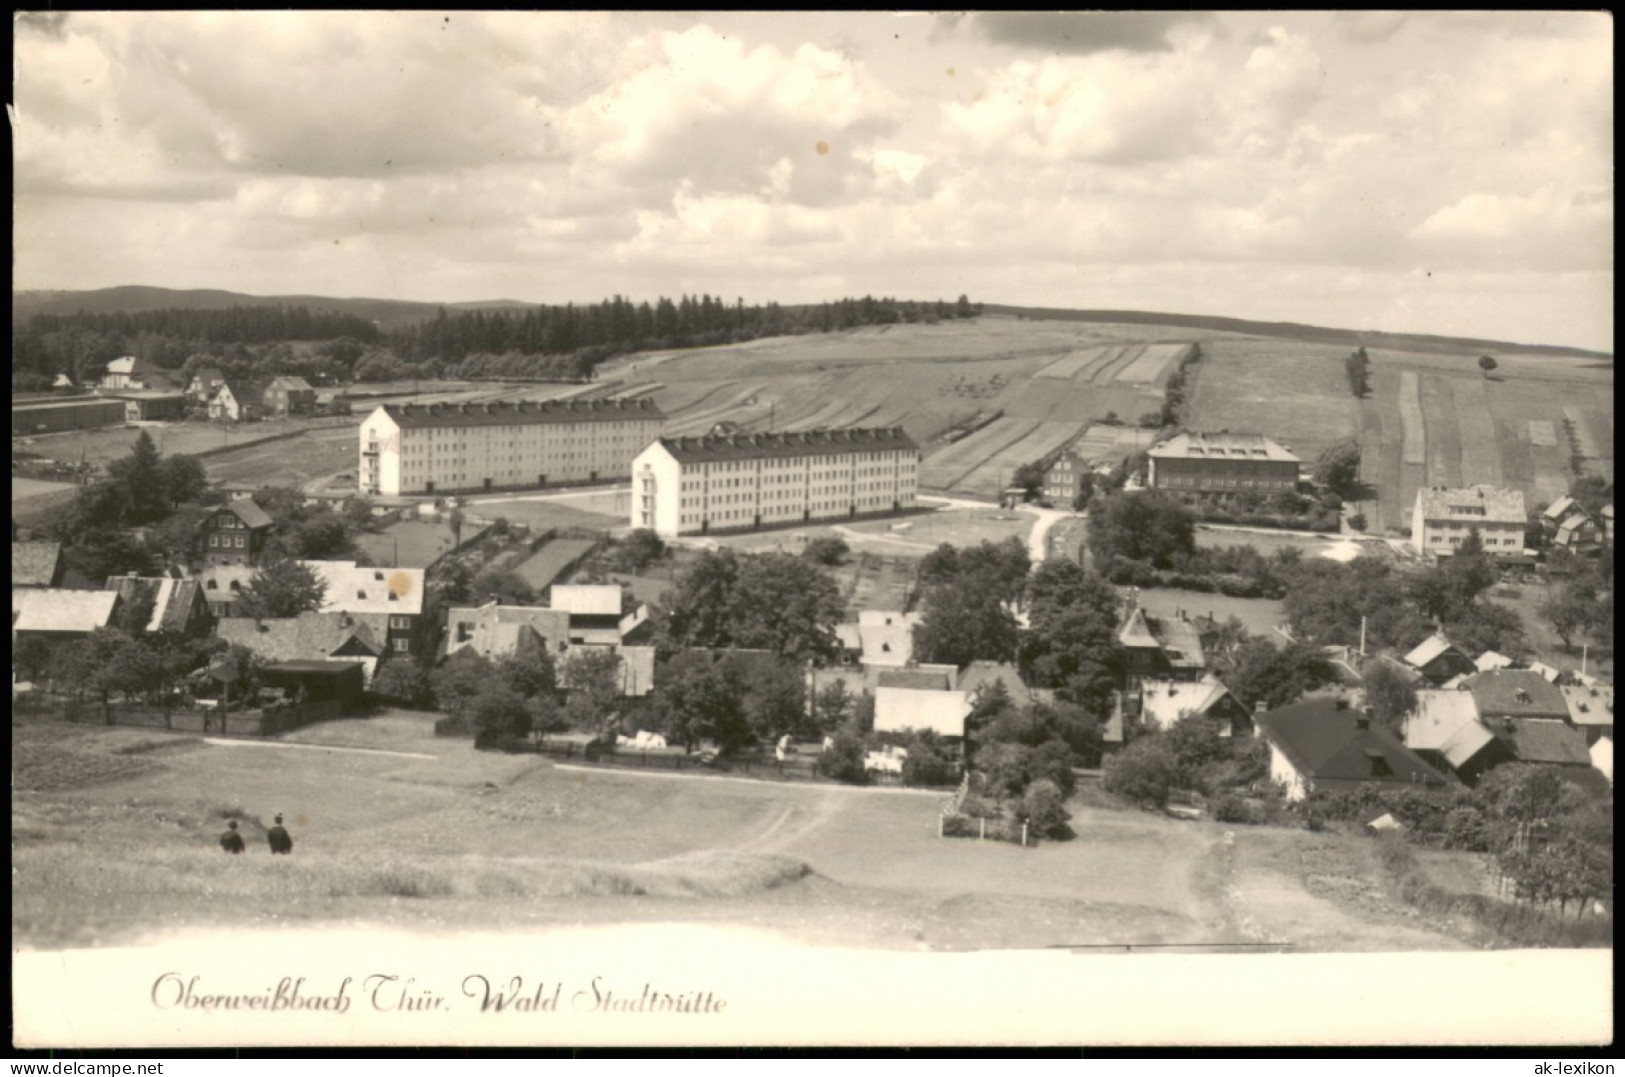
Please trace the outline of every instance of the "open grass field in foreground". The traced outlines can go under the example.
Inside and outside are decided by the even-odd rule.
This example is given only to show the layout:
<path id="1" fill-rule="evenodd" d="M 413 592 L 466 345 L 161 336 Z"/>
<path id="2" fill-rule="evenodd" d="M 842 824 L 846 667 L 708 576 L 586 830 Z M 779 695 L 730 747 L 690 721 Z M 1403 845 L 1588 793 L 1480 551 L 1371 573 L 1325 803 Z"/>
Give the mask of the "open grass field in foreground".
<path id="1" fill-rule="evenodd" d="M 936 837 L 938 796 L 913 792 L 567 768 L 529 757 L 475 753 L 465 741 L 436 740 L 430 715 L 399 713 L 307 727 L 282 742 L 211 744 L 195 738 L 119 729 L 14 724 L 13 939 L 21 947 L 110 944 L 182 927 L 319 924 L 519 930 L 534 926 L 659 921 L 757 927 L 819 944 L 914 949 L 1142 943 L 1289 943 L 1302 950 L 1454 949 L 1464 945 L 1450 930 L 1409 917 L 1383 890 L 1367 838 L 1223 826 L 1074 804 L 1075 839 L 1030 848 Z M 270 858 L 263 828 L 277 810 L 286 813 L 296 845 L 291 858 Z M 229 860 L 215 844 L 227 818 L 240 819 L 250 852 Z"/>

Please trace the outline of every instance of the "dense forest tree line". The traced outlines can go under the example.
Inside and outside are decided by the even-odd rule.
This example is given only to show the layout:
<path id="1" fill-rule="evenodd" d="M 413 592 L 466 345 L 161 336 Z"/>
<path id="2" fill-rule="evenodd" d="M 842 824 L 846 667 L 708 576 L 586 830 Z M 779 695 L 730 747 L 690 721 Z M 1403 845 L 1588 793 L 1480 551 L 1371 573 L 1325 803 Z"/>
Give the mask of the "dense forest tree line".
<path id="1" fill-rule="evenodd" d="M 595 365 L 617 354 L 648 348 L 683 348 L 738 342 L 764 336 L 842 330 L 862 326 L 935 321 L 976 316 L 981 310 L 962 295 L 956 303 L 903 301 L 868 296 L 800 307 L 733 303 L 706 294 L 638 303 L 619 296 L 594 304 L 543 305 L 512 309 L 440 311 L 433 317 L 386 334 L 370 321 L 348 314 L 285 306 L 242 306 L 221 310 L 168 309 L 134 312 L 35 316 L 13 325 L 13 391 L 48 388 L 58 372 L 83 380 L 98 376 L 110 359 L 133 354 L 171 371 L 210 362 L 242 367 L 226 376 L 261 380 L 281 374 L 310 375 L 311 351 L 288 348 L 291 342 L 319 343 L 314 358 L 327 361 L 333 377 L 378 380 L 419 376 L 589 378 Z"/>

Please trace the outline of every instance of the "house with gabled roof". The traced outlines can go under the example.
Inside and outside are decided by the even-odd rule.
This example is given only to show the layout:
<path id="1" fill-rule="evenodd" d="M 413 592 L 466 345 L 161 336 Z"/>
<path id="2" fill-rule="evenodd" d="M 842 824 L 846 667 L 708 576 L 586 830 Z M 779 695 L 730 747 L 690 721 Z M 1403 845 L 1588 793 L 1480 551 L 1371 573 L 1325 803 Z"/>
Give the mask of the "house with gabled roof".
<path id="1" fill-rule="evenodd" d="M 233 391 L 229 384 L 222 384 L 208 401 L 207 406 L 208 418 L 213 421 L 239 422 L 249 417 L 246 406 Z"/>
<path id="2" fill-rule="evenodd" d="M 383 642 L 372 627 L 347 614 L 305 612 L 294 618 L 223 618 L 216 627 L 216 637 L 243 646 L 269 663 L 351 661 L 363 668 L 363 684 L 369 683 L 380 659 L 385 653 Z"/>
<path id="3" fill-rule="evenodd" d="M 1149 470 L 1147 486 L 1153 489 L 1203 493 L 1268 492 L 1292 491 L 1297 487 L 1302 461 L 1281 444 L 1261 434 L 1221 432 L 1182 432 L 1147 450 Z"/>
<path id="4" fill-rule="evenodd" d="M 1221 737 L 1247 737 L 1254 732 L 1253 716 L 1244 704 L 1232 694 L 1217 675 L 1207 672 L 1197 680 L 1147 679 L 1140 682 L 1140 720 L 1144 727 L 1166 731 L 1182 718 L 1189 716 L 1209 719 L 1218 723 Z"/>
<path id="5" fill-rule="evenodd" d="M 1153 616 L 1135 602 L 1118 632 L 1118 641 L 1125 653 L 1125 672 L 1131 683 L 1148 677 L 1166 679 L 1197 679 L 1207 667 L 1197 626 L 1181 610 L 1173 617 Z"/>
<path id="6" fill-rule="evenodd" d="M 12 587 L 28 587 L 55 588 L 61 583 L 65 567 L 60 543 L 52 542 L 28 541 L 22 542 L 12 541 Z"/>
<path id="7" fill-rule="evenodd" d="M 150 599 L 152 611 L 143 631 L 150 632 L 164 631 L 184 635 L 205 629 L 210 616 L 200 580 L 169 577 L 142 577 L 131 574 L 109 577 L 103 589 L 118 592 L 124 604 L 143 603 Z"/>
<path id="8" fill-rule="evenodd" d="M 1418 489 L 1413 507 L 1411 543 L 1417 553 L 1429 558 L 1447 557 L 1456 552 L 1471 531 L 1478 531 L 1485 553 L 1495 557 L 1517 557 L 1522 555 L 1527 518 L 1522 490 L 1482 485 L 1463 488 L 1423 487 Z"/>
<path id="9" fill-rule="evenodd" d="M 1257 728 L 1270 750 L 1270 778 L 1281 786 L 1288 801 L 1299 801 L 1314 792 L 1339 792 L 1363 787 L 1444 789 L 1453 781 L 1428 764 L 1372 719 L 1368 711 L 1352 707 L 1342 698 L 1320 697 L 1307 699 L 1256 715 Z"/>
<path id="10" fill-rule="evenodd" d="M 268 415 L 283 417 L 299 414 L 309 414 L 315 411 L 316 393 L 304 378 L 295 376 L 277 376 L 270 381 L 262 393 L 262 402 Z"/>
<path id="11" fill-rule="evenodd" d="M 78 639 L 109 625 L 118 607 L 120 597 L 117 592 L 39 588 L 12 588 L 12 627 L 13 641 L 30 636 L 52 641 Z"/>
<path id="12" fill-rule="evenodd" d="M 215 508 L 201 525 L 201 543 L 205 564 L 258 565 L 273 525 L 272 517 L 251 498 L 230 499 Z"/>
<path id="13" fill-rule="evenodd" d="M 622 601 L 623 591 L 619 585 L 555 585 L 549 588 L 549 605 L 552 609 L 564 612 L 568 617 L 571 643 L 585 645 L 616 646 L 621 642 Z"/>
<path id="14" fill-rule="evenodd" d="M 959 670 L 952 686 L 958 690 L 965 693 L 974 701 L 980 692 L 991 687 L 995 683 L 1002 683 L 1014 703 L 1019 707 L 1034 703 L 1053 703 L 1055 694 L 1052 689 L 1030 687 L 1014 664 L 1007 662 L 996 662 L 985 660 L 978 660 L 967 664 L 964 668 Z"/>
<path id="15" fill-rule="evenodd" d="M 971 699 L 962 691 L 882 687 L 876 691 L 874 727 L 875 732 L 932 731 L 946 739 L 962 739 L 965 734 L 965 721 L 972 708 Z"/>
<path id="16" fill-rule="evenodd" d="M 541 607 L 502 605 L 493 600 L 479 607 L 455 607 L 447 610 L 445 632 L 440 651 L 443 658 L 468 649 L 496 661 L 522 652 L 525 647 L 535 645 L 556 660 L 570 648 L 569 612 L 565 610 Z"/>
<path id="17" fill-rule="evenodd" d="M 384 626 L 383 644 L 390 654 L 412 653 L 419 619 L 422 615 L 425 590 L 425 570 L 420 568 L 395 568 L 362 566 L 353 561 L 303 560 L 298 563 L 311 569 L 325 585 L 321 612 L 340 612 L 359 617 L 363 615 L 380 617 Z"/>
<path id="18" fill-rule="evenodd" d="M 150 382 L 161 372 L 156 364 L 144 358 L 133 356 L 121 356 L 107 363 L 105 374 L 101 380 L 101 387 L 105 389 L 139 389 L 156 387 Z"/>
<path id="19" fill-rule="evenodd" d="M 912 661 L 913 649 L 913 630 L 923 617 L 920 613 L 882 610 L 860 610 L 856 630 L 861 662 L 867 667 L 904 667 Z"/>
<path id="20" fill-rule="evenodd" d="M 1487 770 L 1517 758 L 1509 746 L 1498 738 L 1481 722 L 1471 694 L 1465 691 L 1431 688 L 1418 691 L 1416 708 L 1404 718 L 1403 737 L 1404 744 L 1436 768 L 1453 772 L 1467 785 L 1474 785 Z"/>
<path id="21" fill-rule="evenodd" d="M 1436 632 L 1403 656 L 1404 663 L 1421 673 L 1432 684 L 1441 685 L 1455 676 L 1477 672 L 1477 667 L 1473 658 L 1451 643 L 1445 635 Z"/>
<path id="22" fill-rule="evenodd" d="M 1473 674 L 1463 681 L 1462 688 L 1471 694 L 1481 718 L 1489 719 L 1502 718 L 1568 720 L 1569 710 L 1562 691 L 1539 672 L 1532 669 L 1497 669 Z"/>
<path id="23" fill-rule="evenodd" d="M 192 403 L 206 405 L 227 383 L 223 374 L 216 368 L 203 368 L 196 371 L 185 389 L 185 395 Z"/>

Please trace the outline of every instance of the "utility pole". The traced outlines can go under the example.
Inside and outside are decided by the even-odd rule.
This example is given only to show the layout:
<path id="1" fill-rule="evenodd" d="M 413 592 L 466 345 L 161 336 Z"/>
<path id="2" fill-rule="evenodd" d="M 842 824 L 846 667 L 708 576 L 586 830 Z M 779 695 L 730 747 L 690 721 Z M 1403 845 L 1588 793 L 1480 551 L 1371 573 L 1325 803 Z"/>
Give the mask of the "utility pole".
<path id="1" fill-rule="evenodd" d="M 1366 655 L 1366 639 L 1367 619 L 1365 615 L 1362 615 L 1361 620 L 1359 654 L 1363 661 Z"/>

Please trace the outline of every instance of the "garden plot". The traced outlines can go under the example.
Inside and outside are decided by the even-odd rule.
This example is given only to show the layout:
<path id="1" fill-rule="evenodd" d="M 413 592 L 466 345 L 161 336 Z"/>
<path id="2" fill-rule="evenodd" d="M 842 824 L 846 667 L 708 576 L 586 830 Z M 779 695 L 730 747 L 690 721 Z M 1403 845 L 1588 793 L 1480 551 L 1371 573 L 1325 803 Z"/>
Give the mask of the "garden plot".
<path id="1" fill-rule="evenodd" d="M 1463 485 L 1503 485 L 1503 471 L 1500 448 L 1497 439 L 1495 421 L 1489 409 L 1484 380 L 1465 378 L 1455 380 L 1452 385 L 1455 408 L 1461 439 L 1460 471 Z"/>
<path id="2" fill-rule="evenodd" d="M 1081 423 L 1044 422 L 1017 441 L 1008 445 L 950 484 L 955 489 L 996 498 L 1008 482 L 1016 469 L 1025 464 L 1040 460 L 1077 438 L 1083 428 Z"/>
<path id="3" fill-rule="evenodd" d="M 1553 447 L 1557 445 L 1557 437 L 1554 425 L 1550 420 L 1529 420 L 1527 424 L 1528 428 L 1528 439 L 1532 445 L 1543 447 Z"/>
<path id="4" fill-rule="evenodd" d="M 1426 425 L 1423 416 L 1419 377 L 1414 371 L 1406 370 L 1401 373 L 1400 378 L 1398 406 L 1403 440 L 1402 463 L 1409 465 L 1427 465 Z"/>
<path id="5" fill-rule="evenodd" d="M 1096 359 L 1102 350 L 1099 346 L 1080 350 L 1063 357 L 1034 373 L 1035 378 L 1066 380 L 1071 380 L 1086 366 Z"/>
<path id="6" fill-rule="evenodd" d="M 1171 365 L 1182 360 L 1190 353 L 1192 345 L 1185 343 L 1148 344 L 1142 354 L 1117 372 L 1115 376 L 1115 381 L 1151 384 L 1160 384 Z"/>
<path id="7" fill-rule="evenodd" d="M 1436 375 L 1427 375 L 1421 379 L 1421 403 L 1424 414 L 1428 416 L 1427 480 L 1430 486 L 1461 487 L 1461 471 L 1462 447 L 1449 380 Z"/>
<path id="8" fill-rule="evenodd" d="M 1037 420 L 1003 417 L 966 438 L 932 455 L 921 466 L 919 483 L 922 487 L 946 489 L 955 485 L 962 478 L 1005 449 L 1026 437 L 1041 425 Z"/>
<path id="9" fill-rule="evenodd" d="M 574 564 L 587 554 L 596 544 L 590 540 L 560 539 L 544 543 L 534 554 L 513 566 L 513 570 L 530 586 L 539 592 L 552 584 L 566 568 Z"/>
<path id="10" fill-rule="evenodd" d="M 1119 347 L 1115 355 L 1092 372 L 1093 381 L 1104 383 L 1117 380 L 1120 373 L 1139 360 L 1145 350 L 1145 346 L 1136 344 Z"/>

